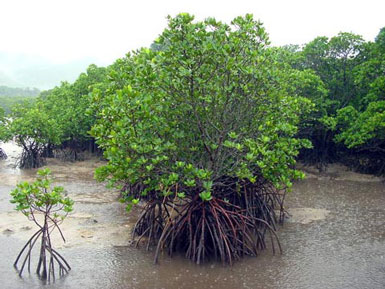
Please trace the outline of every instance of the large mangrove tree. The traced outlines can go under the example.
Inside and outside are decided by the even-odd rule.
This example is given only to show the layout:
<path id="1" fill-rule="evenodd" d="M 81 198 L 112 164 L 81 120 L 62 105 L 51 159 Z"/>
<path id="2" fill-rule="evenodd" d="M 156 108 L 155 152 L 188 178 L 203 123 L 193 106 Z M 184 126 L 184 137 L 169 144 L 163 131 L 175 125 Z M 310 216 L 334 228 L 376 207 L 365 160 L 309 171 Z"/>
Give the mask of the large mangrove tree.
<path id="1" fill-rule="evenodd" d="M 301 115 L 311 107 L 309 100 L 297 95 L 296 90 L 288 80 L 295 79 L 300 75 L 293 69 L 276 61 L 276 54 L 268 45 L 268 36 L 263 26 L 250 15 L 235 18 L 229 25 L 211 18 L 195 23 L 193 15 L 181 14 L 174 18 L 169 18 L 168 26 L 156 41 L 157 50 L 144 49 L 130 53 L 112 65 L 107 87 L 94 91 L 94 108 L 98 118 L 92 132 L 109 163 L 97 170 L 97 177 L 121 189 L 129 208 L 142 200 L 144 208 L 133 232 L 139 242 L 144 236 L 148 246 L 156 244 L 155 262 L 163 248 L 171 254 L 177 250 L 198 264 L 211 256 L 228 264 L 244 255 L 256 255 L 267 246 L 265 236 L 270 232 L 272 248 L 276 248 L 275 228 L 279 218 L 275 210 L 280 211 L 282 216 L 285 191 L 290 188 L 292 180 L 300 178 L 302 174 L 294 169 L 295 159 L 300 148 L 309 146 L 309 142 L 295 137 Z"/>

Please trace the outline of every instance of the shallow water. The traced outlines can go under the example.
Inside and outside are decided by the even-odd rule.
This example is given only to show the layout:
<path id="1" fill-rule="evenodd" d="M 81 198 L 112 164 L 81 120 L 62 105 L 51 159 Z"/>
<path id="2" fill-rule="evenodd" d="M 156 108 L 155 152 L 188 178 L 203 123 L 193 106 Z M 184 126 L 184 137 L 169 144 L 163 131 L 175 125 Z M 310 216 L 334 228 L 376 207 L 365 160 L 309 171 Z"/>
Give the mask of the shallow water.
<path id="1" fill-rule="evenodd" d="M 15 256 L 33 231 L 31 224 L 12 210 L 8 195 L 18 180 L 33 178 L 35 170 L 22 171 L 12 168 L 12 157 L 17 155 L 17 147 L 8 144 L 5 151 L 12 156 L 8 160 L 0 162 L 0 272 L 1 288 L 181 288 L 358 288 L 385 288 L 385 184 L 381 179 L 352 173 L 340 166 L 332 166 L 328 173 L 320 174 L 308 168 L 308 179 L 295 183 L 293 191 L 288 196 L 286 206 L 292 216 L 278 232 L 283 249 L 283 254 L 274 255 L 269 251 L 264 251 L 256 258 L 245 258 L 230 267 L 224 267 L 217 262 L 198 266 L 181 257 L 163 257 L 159 265 L 153 265 L 153 252 L 133 248 L 128 245 L 130 229 L 135 219 L 136 212 L 128 216 L 119 202 L 117 193 L 106 189 L 92 179 L 92 170 L 102 163 L 96 159 L 75 163 L 61 163 L 55 160 L 50 162 L 49 166 L 57 177 L 57 182 L 66 187 L 70 196 L 76 200 L 75 213 L 63 223 L 63 231 L 69 241 L 63 246 L 57 239 L 59 251 L 66 257 L 73 269 L 70 274 L 47 287 L 38 280 L 35 273 L 20 279 L 12 266 Z"/>

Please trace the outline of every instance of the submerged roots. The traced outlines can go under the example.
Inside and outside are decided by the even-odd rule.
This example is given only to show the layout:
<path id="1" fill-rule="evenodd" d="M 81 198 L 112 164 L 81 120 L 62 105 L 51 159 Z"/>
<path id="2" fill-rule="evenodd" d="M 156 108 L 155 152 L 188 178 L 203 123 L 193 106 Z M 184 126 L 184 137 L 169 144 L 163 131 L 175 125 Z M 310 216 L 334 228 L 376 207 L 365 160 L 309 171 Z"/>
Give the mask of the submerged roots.
<path id="1" fill-rule="evenodd" d="M 256 183 L 245 182 L 240 186 L 232 182 L 228 185 L 216 188 L 213 198 L 209 201 L 202 201 L 198 195 L 178 201 L 167 198 L 160 200 L 148 201 L 133 231 L 133 237 L 137 238 L 136 242 L 137 246 L 145 238 L 147 250 L 152 245 L 156 245 L 155 259 L 156 263 L 162 250 L 166 249 L 170 256 L 175 252 L 181 252 L 188 258 L 198 264 L 212 258 L 221 262 L 231 264 L 245 255 L 254 256 L 267 247 L 266 236 L 268 236 L 273 252 L 282 250 L 276 234 L 276 224 L 283 220 L 284 214 L 283 208 L 284 194 L 276 189 L 269 183 L 262 179 Z M 276 216 L 275 209 L 280 210 L 280 216 Z"/>
<path id="2" fill-rule="evenodd" d="M 68 263 L 56 250 L 52 248 L 50 233 L 48 229 L 43 227 L 33 235 L 28 241 L 20 252 L 16 259 L 14 263 L 14 267 L 18 270 L 20 277 L 27 265 L 29 273 L 31 269 L 31 259 L 32 251 L 35 245 L 39 238 L 41 239 L 40 251 L 38 263 L 37 267 L 36 272 L 41 279 L 51 281 L 51 277 L 54 281 L 57 273 L 60 277 L 69 272 L 71 268 Z M 20 269 L 18 268 L 18 264 L 21 265 Z"/>
<path id="3" fill-rule="evenodd" d="M 42 152 L 39 150 L 26 150 L 24 149 L 19 159 L 17 164 L 18 166 L 19 167 L 24 169 L 37 168 L 44 166 L 46 163 L 45 159 L 42 155 Z"/>
<path id="4" fill-rule="evenodd" d="M 7 156 L 4 151 L 0 148 L 0 160 L 8 159 L 7 158 Z"/>
<path id="5" fill-rule="evenodd" d="M 84 155 L 80 152 L 75 149 L 63 148 L 65 149 L 56 149 L 53 155 L 54 155 L 54 157 L 63 161 L 73 162 L 77 161 L 81 161 L 84 160 Z"/>

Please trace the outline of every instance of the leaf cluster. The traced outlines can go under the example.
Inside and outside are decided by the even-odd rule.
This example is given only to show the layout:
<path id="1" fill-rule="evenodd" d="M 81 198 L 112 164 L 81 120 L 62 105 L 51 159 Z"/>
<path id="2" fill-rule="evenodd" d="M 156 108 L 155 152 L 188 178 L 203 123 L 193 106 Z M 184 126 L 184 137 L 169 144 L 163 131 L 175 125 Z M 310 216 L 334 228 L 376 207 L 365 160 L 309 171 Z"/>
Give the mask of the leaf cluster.
<path id="1" fill-rule="evenodd" d="M 47 215 L 50 220 L 56 223 L 63 220 L 67 215 L 68 213 L 72 211 L 74 202 L 68 197 L 67 197 L 63 187 L 59 186 L 51 187 L 53 180 L 51 176 L 51 171 L 48 169 L 38 170 L 38 176 L 35 182 L 20 182 L 11 193 L 12 198 L 10 202 L 16 205 L 16 210 L 21 212 L 32 220 L 36 221 L 35 215 L 41 213 Z"/>

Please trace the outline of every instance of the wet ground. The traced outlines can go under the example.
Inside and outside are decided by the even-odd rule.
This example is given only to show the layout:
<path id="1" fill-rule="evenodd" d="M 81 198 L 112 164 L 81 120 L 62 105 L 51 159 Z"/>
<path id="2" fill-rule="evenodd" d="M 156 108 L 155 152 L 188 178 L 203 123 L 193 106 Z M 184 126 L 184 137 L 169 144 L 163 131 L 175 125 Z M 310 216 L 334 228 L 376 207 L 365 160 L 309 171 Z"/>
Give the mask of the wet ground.
<path id="1" fill-rule="evenodd" d="M 47 286 L 41 283 L 34 274 L 19 278 L 12 266 L 15 257 L 34 230 L 33 225 L 22 215 L 14 211 L 9 201 L 9 192 L 19 180 L 33 180 L 36 170 L 21 171 L 12 167 L 19 149 L 11 144 L 2 144 L 2 148 L 10 155 L 9 159 L 0 163 L 0 288 L 181 288 L 321 288 L 385 288 L 385 182 L 380 178 L 354 173 L 339 165 L 330 166 L 326 173 L 321 174 L 312 168 L 304 167 L 308 179 L 296 183 L 287 198 L 286 206 L 291 216 L 278 232 L 284 252 L 280 255 L 273 255 L 270 251 L 266 251 L 256 258 L 246 258 L 231 267 L 224 267 L 217 262 L 198 266 L 180 257 L 169 258 L 164 255 L 160 265 L 153 265 L 153 253 L 129 246 L 130 232 L 136 213 L 126 215 L 123 205 L 118 202 L 119 194 L 93 181 L 93 170 L 103 162 L 93 159 L 75 163 L 64 163 L 51 159 L 48 164 L 56 177 L 57 183 L 64 186 L 76 202 L 74 212 L 63 224 L 63 231 L 67 239 L 65 245 L 56 238 L 54 244 L 70 263 L 73 269 L 69 275 Z"/>

